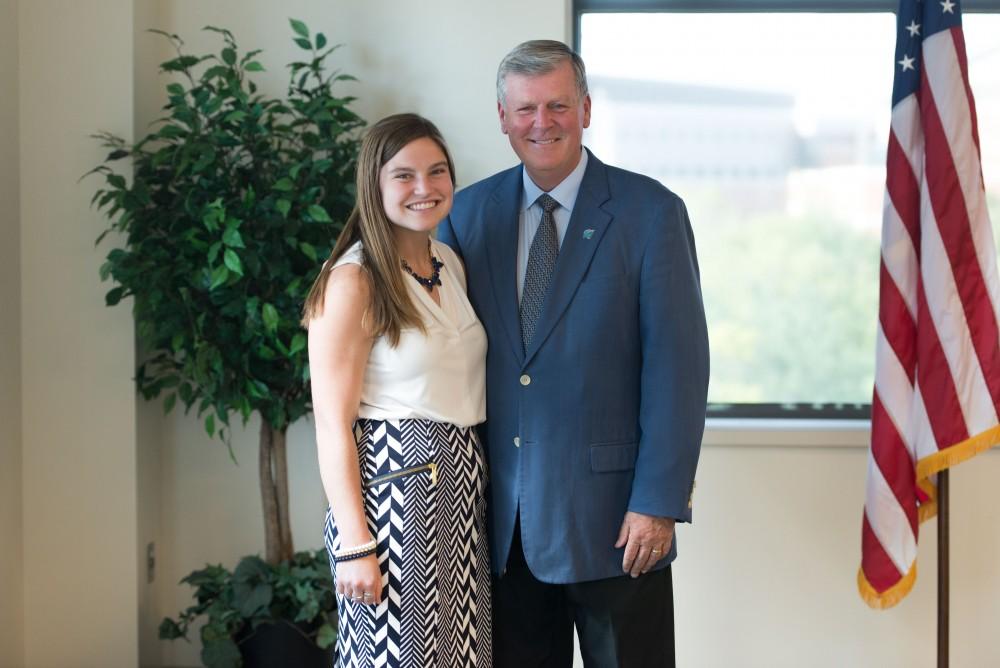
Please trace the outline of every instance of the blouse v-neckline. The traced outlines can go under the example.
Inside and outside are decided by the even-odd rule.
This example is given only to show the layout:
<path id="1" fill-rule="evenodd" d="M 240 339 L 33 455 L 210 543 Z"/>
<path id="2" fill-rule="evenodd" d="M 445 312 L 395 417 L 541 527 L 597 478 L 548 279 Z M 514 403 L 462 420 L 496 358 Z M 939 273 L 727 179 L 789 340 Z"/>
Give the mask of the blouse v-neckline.
<path id="1" fill-rule="evenodd" d="M 457 329 L 458 325 L 453 318 L 453 314 L 449 313 L 445 306 L 446 294 L 447 290 L 446 285 L 450 286 L 450 282 L 456 278 L 447 272 L 447 266 L 442 267 L 441 284 L 439 287 L 439 297 L 441 302 L 439 305 L 421 284 L 418 283 L 408 274 L 404 271 L 403 273 L 410 286 L 411 292 L 418 292 L 418 299 L 421 300 L 433 316 L 451 329 Z"/>

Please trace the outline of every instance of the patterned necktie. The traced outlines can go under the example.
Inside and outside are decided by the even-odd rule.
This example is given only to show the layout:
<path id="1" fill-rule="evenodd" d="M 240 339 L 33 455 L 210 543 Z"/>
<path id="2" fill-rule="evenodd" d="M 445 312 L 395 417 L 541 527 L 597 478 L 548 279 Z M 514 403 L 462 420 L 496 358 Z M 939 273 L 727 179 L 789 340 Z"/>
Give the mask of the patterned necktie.
<path id="1" fill-rule="evenodd" d="M 559 252 L 558 238 L 554 220 L 553 211 L 560 205 L 553 197 L 543 193 L 536 201 L 543 209 L 542 220 L 530 247 L 520 306 L 521 333 L 523 345 L 526 351 L 533 336 Z"/>

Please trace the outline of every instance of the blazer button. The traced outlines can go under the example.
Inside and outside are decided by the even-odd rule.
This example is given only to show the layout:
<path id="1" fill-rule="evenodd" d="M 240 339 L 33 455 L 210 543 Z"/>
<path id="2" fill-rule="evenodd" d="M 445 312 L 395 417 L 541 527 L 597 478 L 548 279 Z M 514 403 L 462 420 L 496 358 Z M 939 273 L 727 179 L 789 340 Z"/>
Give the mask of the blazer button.
<path id="1" fill-rule="evenodd" d="M 513 440 L 513 445 L 514 443 L 515 447 L 520 447 L 520 440 L 519 436 L 515 436 Z"/>
<path id="2" fill-rule="evenodd" d="M 525 374 L 520 377 L 520 384 L 523 386 L 527 386 L 531 383 L 531 379 L 529 375 Z"/>

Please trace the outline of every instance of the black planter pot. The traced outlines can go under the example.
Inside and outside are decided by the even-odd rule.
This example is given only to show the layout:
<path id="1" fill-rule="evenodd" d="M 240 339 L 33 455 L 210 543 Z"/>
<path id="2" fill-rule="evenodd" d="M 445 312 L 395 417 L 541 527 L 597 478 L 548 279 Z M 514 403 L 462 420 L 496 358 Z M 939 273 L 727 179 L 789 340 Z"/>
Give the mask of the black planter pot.
<path id="1" fill-rule="evenodd" d="M 306 630 L 286 622 L 258 626 L 256 631 L 241 635 L 237 640 L 243 659 L 243 668 L 333 668 L 335 656 L 334 646 L 322 651 L 305 636 Z"/>

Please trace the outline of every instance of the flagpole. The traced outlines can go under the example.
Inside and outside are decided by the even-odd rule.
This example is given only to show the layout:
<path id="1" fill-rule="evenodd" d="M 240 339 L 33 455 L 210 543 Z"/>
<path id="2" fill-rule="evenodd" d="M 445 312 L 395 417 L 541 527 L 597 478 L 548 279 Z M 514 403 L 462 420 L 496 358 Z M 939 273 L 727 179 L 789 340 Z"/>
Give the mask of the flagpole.
<path id="1" fill-rule="evenodd" d="M 949 472 L 947 468 L 938 473 L 937 497 L 938 533 L 938 594 L 937 627 L 937 668 L 948 668 L 949 664 L 949 509 Z"/>

